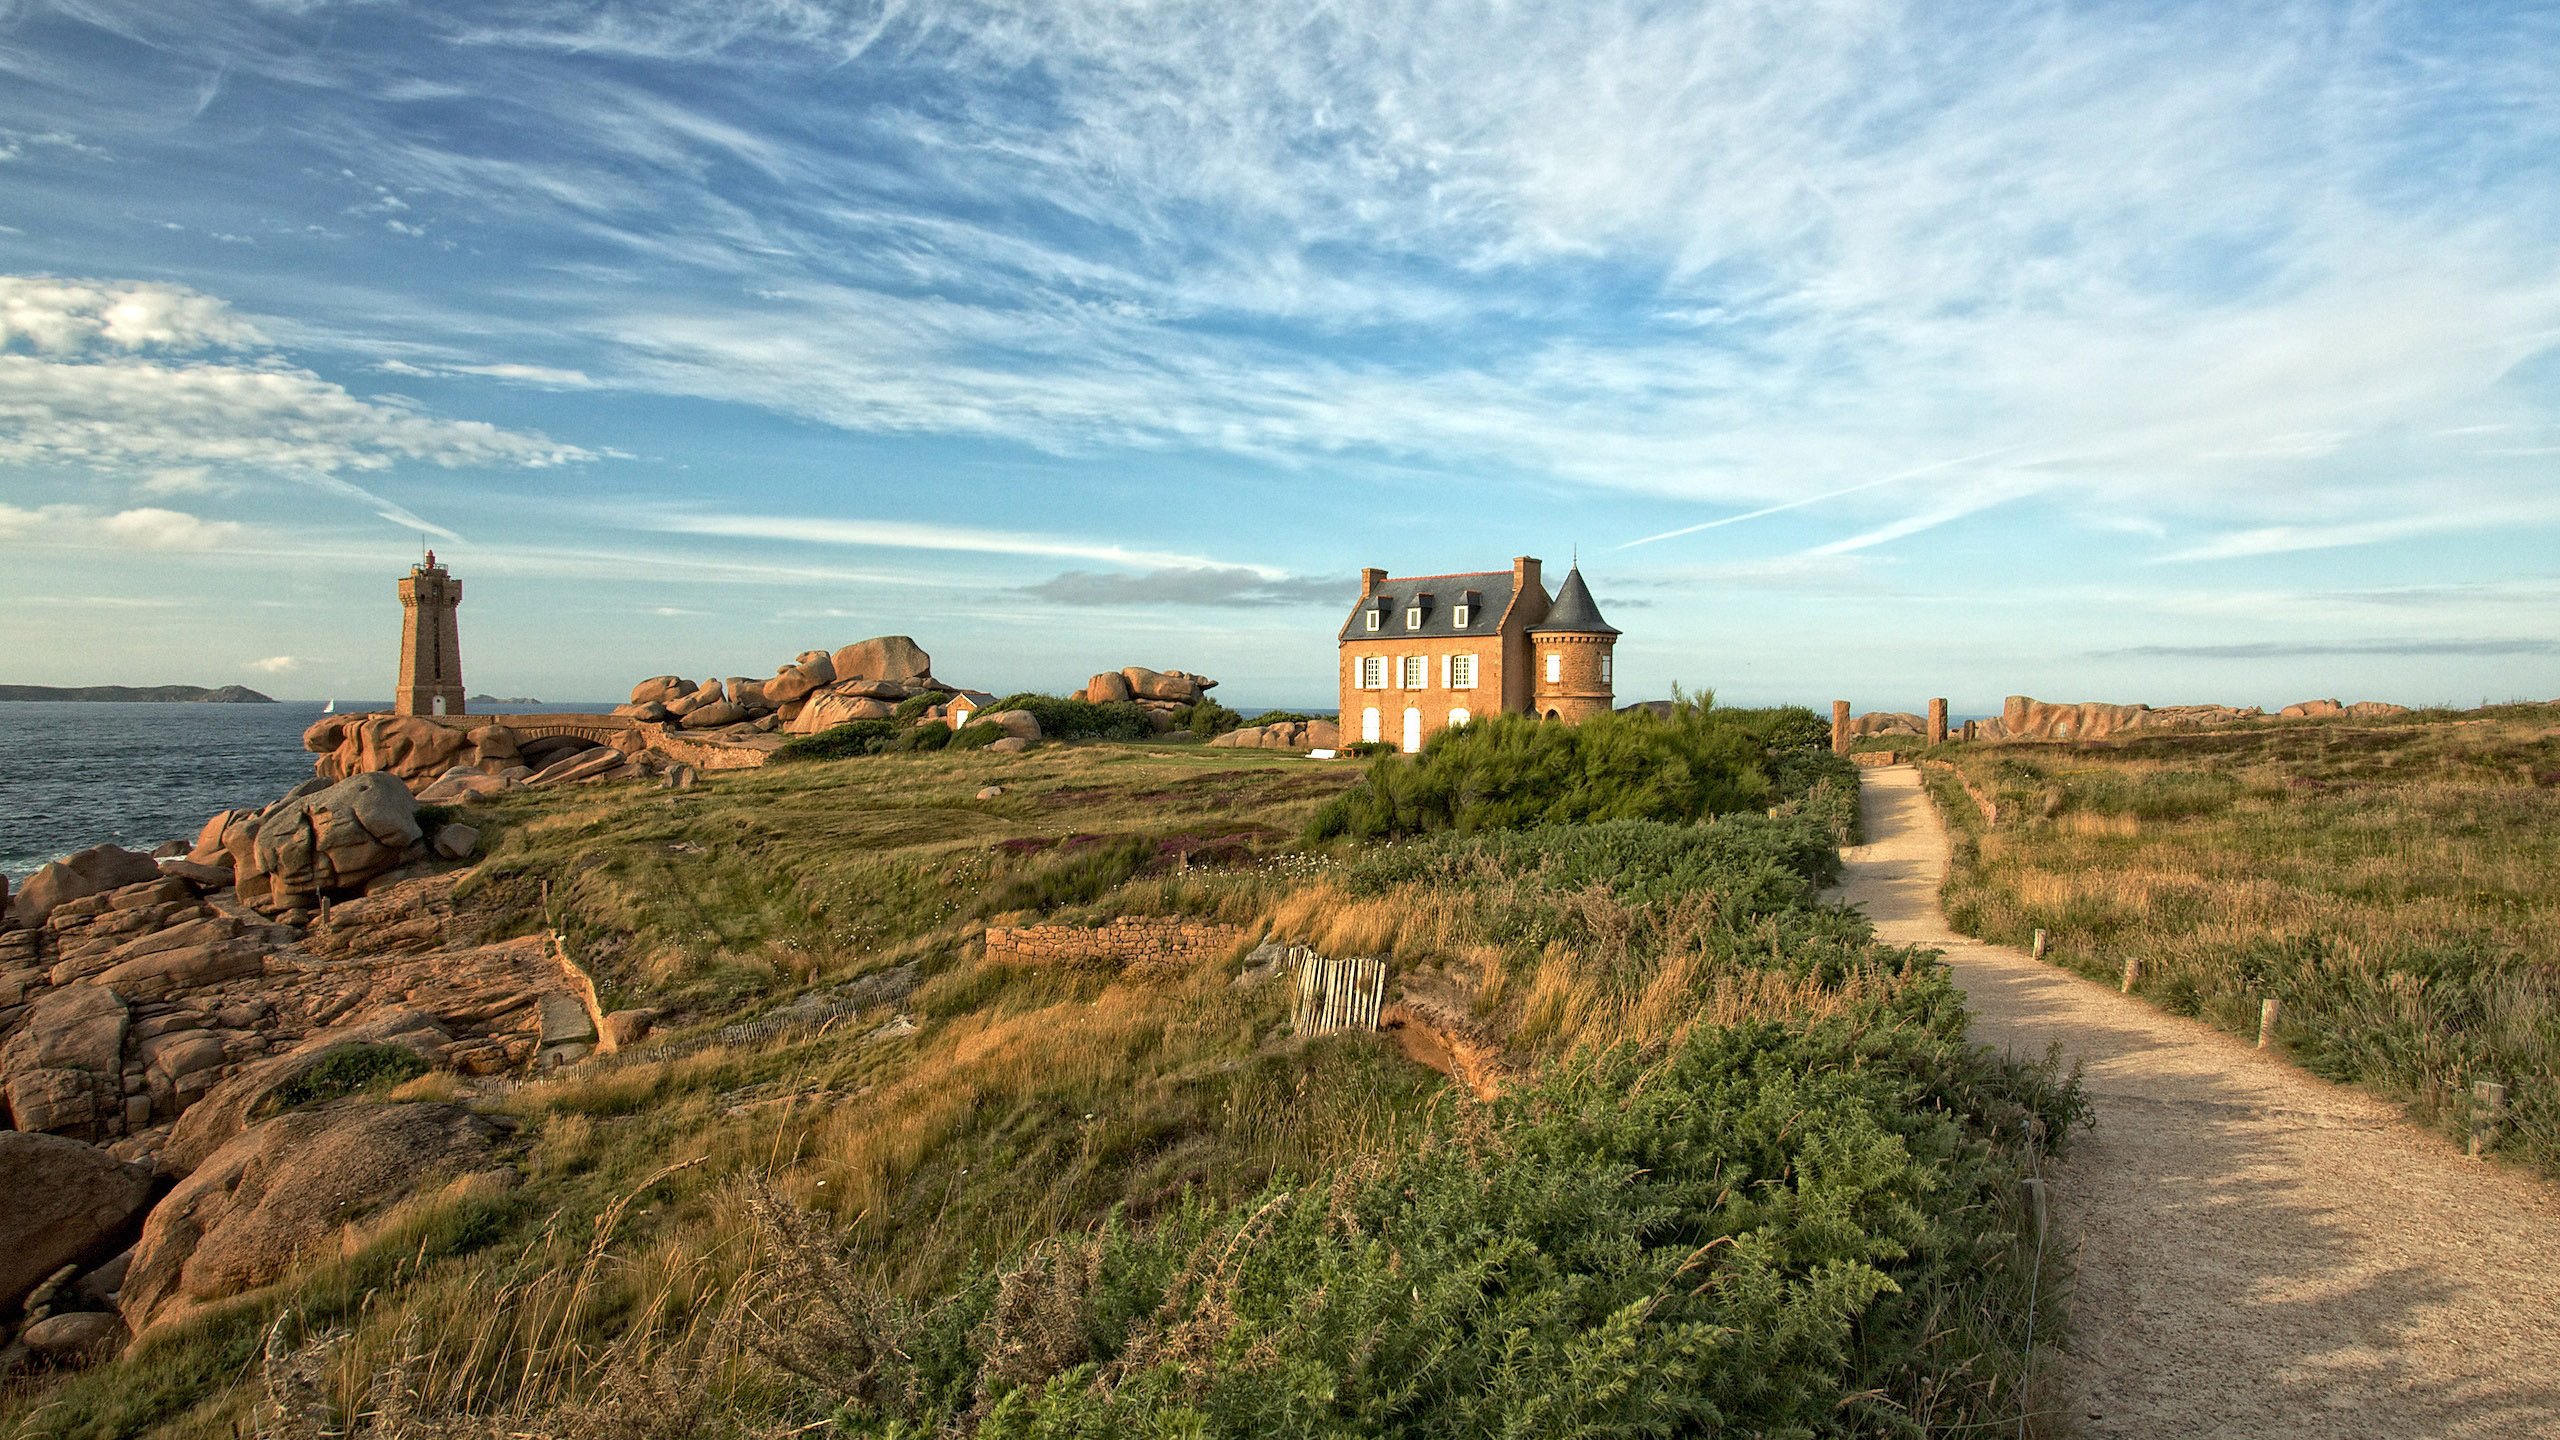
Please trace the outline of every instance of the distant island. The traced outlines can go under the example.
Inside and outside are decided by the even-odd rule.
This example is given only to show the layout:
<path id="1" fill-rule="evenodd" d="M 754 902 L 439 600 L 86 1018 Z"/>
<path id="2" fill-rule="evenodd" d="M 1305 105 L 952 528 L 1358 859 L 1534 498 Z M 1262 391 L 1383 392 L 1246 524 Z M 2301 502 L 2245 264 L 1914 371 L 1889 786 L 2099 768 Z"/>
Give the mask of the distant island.
<path id="1" fill-rule="evenodd" d="M 227 685 L 217 688 L 177 685 L 145 687 L 117 686 L 59 687 L 27 685 L 0 685 L 0 701 L 176 702 L 245 703 L 276 703 L 273 697 L 240 685 Z"/>
<path id="2" fill-rule="evenodd" d="M 523 696 L 501 697 L 482 694 L 468 696 L 468 704 L 479 706 L 498 704 L 540 704 L 544 702 L 534 697 Z"/>

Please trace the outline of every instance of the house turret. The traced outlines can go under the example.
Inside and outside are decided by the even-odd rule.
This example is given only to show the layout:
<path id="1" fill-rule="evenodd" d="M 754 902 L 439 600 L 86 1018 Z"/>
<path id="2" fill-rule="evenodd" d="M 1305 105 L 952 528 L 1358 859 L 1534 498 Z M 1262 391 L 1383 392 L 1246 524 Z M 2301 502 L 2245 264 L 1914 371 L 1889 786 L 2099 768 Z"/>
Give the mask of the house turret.
<path id="1" fill-rule="evenodd" d="M 1604 620 L 1577 566 L 1570 570 L 1544 617 L 1529 627 L 1528 635 L 1535 658 L 1534 714 L 1574 723 L 1614 709 L 1614 645 L 1621 632 Z"/>

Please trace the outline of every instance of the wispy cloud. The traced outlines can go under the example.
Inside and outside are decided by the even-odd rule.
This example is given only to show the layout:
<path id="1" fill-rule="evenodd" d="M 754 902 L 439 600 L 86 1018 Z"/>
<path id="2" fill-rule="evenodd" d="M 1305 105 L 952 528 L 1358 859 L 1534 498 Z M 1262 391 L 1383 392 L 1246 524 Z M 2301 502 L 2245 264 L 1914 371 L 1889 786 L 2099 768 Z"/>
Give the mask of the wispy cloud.
<path id="1" fill-rule="evenodd" d="M 1230 568 L 1204 557 L 1144 551 L 1102 541 L 906 521 L 747 514 L 669 514 L 642 523 L 660 532 L 837 546 L 1082 559 L 1139 567 L 1198 571 Z M 1258 566 L 1244 566 L 1243 571 L 1275 581 L 1282 572 Z"/>
<path id="2" fill-rule="evenodd" d="M 2173 644 L 2148 645 L 2096 652 L 2096 658 L 2259 660 L 2334 657 L 2371 658 L 2427 657 L 2449 655 L 2495 658 L 2560 654 L 2560 641 L 2542 636 L 2504 639 L 2422 638 L 2343 642 L 2319 641 L 2274 641 L 2187 645 Z"/>
<path id="3" fill-rule="evenodd" d="M 2551 505 L 2499 505 L 2450 509 L 2327 524 L 2272 525 L 2231 532 L 2157 556 L 2155 564 L 2193 563 L 2382 544 L 2410 538 L 2550 523 L 2560 512 Z"/>
<path id="4" fill-rule="evenodd" d="M 1275 577 L 1266 571 L 1242 567 L 1161 569 L 1137 574 L 1072 570 L 1022 588 L 1020 593 L 1057 604 L 1094 607 L 1161 606 L 1318 606 L 1350 602 L 1352 587 L 1341 580 L 1316 577 Z"/>
<path id="5" fill-rule="evenodd" d="M 291 655 L 276 655 L 247 662 L 249 668 L 270 675 L 282 675 L 295 669 L 303 663 L 299 658 Z"/>

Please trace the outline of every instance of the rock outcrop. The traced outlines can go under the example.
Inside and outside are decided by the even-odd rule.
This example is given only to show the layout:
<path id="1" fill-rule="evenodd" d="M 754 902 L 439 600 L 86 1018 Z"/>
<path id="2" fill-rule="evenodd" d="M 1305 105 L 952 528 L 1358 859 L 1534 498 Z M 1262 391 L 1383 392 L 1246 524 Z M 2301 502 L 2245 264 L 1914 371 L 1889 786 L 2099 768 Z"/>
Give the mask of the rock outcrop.
<path id="1" fill-rule="evenodd" d="M 1925 734 L 1926 722 L 1921 715 L 1907 712 L 1871 712 L 1853 717 L 1848 732 L 1853 739 L 1876 736 L 1909 736 L 1917 739 Z"/>
<path id="2" fill-rule="evenodd" d="M 405 876 L 406 868 L 371 880 L 366 893 L 272 924 L 228 894 L 202 894 L 171 877 L 62 904 L 39 929 L 0 932 L 0 1116 L 18 1131 L 51 1133 L 108 1147 L 121 1159 L 154 1162 L 170 1173 L 188 1169 L 329 1051 L 354 1045 L 399 1046 L 438 1068 L 479 1076 L 573 1058 L 597 1043 L 596 1015 L 569 1026 L 563 1005 L 592 1010 L 593 988 L 544 937 L 475 944 L 456 940 L 452 870 Z"/>
<path id="3" fill-rule="evenodd" d="M 37 1286 L 65 1265 L 96 1266 L 133 1242 L 150 1199 L 153 1173 L 146 1167 L 126 1163 L 97 1148 L 62 1136 L 0 1130 L 0 1314 L 15 1310 Z"/>
<path id="4" fill-rule="evenodd" d="M 207 1158 L 150 1213 L 118 1299 L 125 1323 L 137 1337 L 210 1305 L 255 1290 L 281 1278 L 296 1259 L 337 1233 L 347 1223 L 430 1182 L 492 1167 L 497 1127 L 457 1105 L 437 1103 L 380 1104 L 358 1100 L 279 1115 L 242 1132 Z"/>
<path id="5" fill-rule="evenodd" d="M 1217 681 L 1179 670 L 1163 671 L 1133 666 L 1113 673 L 1099 674 L 1090 679 L 1082 697 L 1095 703 L 1131 701 L 1154 701 L 1180 706 L 1196 702 L 1218 685 Z"/>
<path id="6" fill-rule="evenodd" d="M 2298 702 L 2283 707 L 2279 713 L 2282 718 L 2331 718 L 2382 719 L 2409 713 L 2408 707 L 2382 702 L 2357 702 L 2346 705 L 2332 698 Z"/>
<path id="7" fill-rule="evenodd" d="M 2014 695 L 2007 698 L 2001 718 L 1983 723 L 1978 732 L 1982 738 L 2016 740 L 2099 740 L 2130 732 L 2190 729 L 2264 718 L 2261 708 L 2206 705 L 2160 707 L 2101 703 L 2057 704 Z"/>
<path id="8" fill-rule="evenodd" d="M 895 712 L 892 702 L 830 688 L 810 696 L 799 711 L 783 728 L 792 735 L 811 735 L 857 720 L 887 718 Z"/>
<path id="9" fill-rule="evenodd" d="M 1219 748 L 1249 748 L 1296 751 L 1339 748 L 1338 725 L 1332 721 L 1317 719 L 1244 727 L 1213 738 L 1208 742 L 1209 746 Z"/>
<path id="10" fill-rule="evenodd" d="M 894 681 L 909 684 L 931 680 L 931 657 L 911 638 L 899 635 L 877 637 L 847 646 L 833 652 L 831 660 L 835 681 L 856 680 Z"/>
<path id="11" fill-rule="evenodd" d="M 406 785 L 388 772 L 357 774 L 315 793 L 287 800 L 264 814 L 242 844 L 237 832 L 229 841 L 240 902 L 271 916 L 312 909 L 324 898 L 341 898 L 360 893 L 368 882 L 423 855 L 417 804 Z"/>
<path id="12" fill-rule="evenodd" d="M 304 748 L 316 754 L 315 771 L 324 779 L 341 780 L 364 773 L 385 772 L 406 780 L 424 780 L 474 758 L 469 733 L 424 717 L 381 712 L 325 716 L 304 732 Z"/>
<path id="13" fill-rule="evenodd" d="M 80 985 L 43 992 L 28 1005 L 0 1053 L 0 1094 L 5 1094 L 10 1125 L 17 1131 L 57 1134 L 81 1141 L 102 1141 L 123 1133 L 125 1114 L 123 1082 L 130 1010 L 123 998 L 104 986 Z"/>
<path id="14" fill-rule="evenodd" d="M 6 908 L 12 922 L 23 927 L 41 926 L 56 906 L 158 877 L 158 866 L 150 856 L 135 853 L 106 843 L 42 865 L 19 886 L 15 897 Z"/>

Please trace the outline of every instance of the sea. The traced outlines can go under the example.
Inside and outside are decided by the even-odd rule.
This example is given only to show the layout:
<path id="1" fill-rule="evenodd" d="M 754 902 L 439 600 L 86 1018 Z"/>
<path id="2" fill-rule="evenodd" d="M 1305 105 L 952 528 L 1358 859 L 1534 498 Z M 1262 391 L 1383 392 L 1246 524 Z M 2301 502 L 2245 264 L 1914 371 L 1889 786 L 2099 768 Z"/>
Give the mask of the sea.
<path id="1" fill-rule="evenodd" d="M 170 840 L 192 841 L 206 819 L 223 809 L 265 804 L 313 775 L 314 756 L 301 747 L 301 734 L 324 713 L 320 701 L 233 704 L 37 701 L 0 703 L 0 872 L 16 882 L 50 859 L 105 841 L 144 851 Z M 610 710 L 610 702 L 503 705 L 504 713 Z M 341 703 L 340 713 L 388 708 L 388 701 Z"/>

